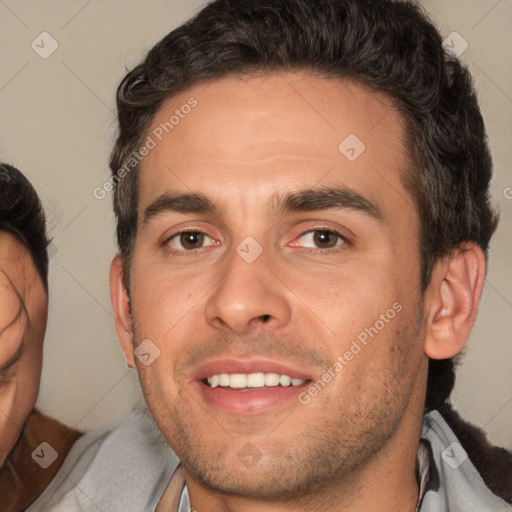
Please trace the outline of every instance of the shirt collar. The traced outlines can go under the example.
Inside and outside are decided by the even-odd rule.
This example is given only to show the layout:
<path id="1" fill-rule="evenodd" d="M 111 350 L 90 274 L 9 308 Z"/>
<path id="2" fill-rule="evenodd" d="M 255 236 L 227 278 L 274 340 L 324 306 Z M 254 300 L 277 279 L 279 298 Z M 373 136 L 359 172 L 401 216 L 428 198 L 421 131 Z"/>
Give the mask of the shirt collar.
<path id="1" fill-rule="evenodd" d="M 418 450 L 417 465 L 417 477 L 419 485 L 419 498 L 418 503 L 416 508 L 416 512 L 419 512 L 422 501 L 425 494 L 427 490 L 429 481 L 430 471 L 431 464 L 429 451 L 426 447 L 423 442 L 420 442 Z"/>

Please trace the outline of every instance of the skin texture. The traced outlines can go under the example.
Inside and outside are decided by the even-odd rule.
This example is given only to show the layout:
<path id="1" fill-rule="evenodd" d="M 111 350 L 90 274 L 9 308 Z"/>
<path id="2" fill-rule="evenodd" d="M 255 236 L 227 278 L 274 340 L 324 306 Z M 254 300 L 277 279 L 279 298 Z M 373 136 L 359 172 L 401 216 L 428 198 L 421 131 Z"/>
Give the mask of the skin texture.
<path id="1" fill-rule="evenodd" d="M 42 365 L 42 350 L 47 318 L 48 296 L 28 250 L 15 236 L 0 231 L 0 468 L 19 436 L 26 419 L 33 408 L 37 398 Z"/>
<path id="2" fill-rule="evenodd" d="M 140 175 L 139 222 L 131 270 L 130 295 L 123 286 L 121 258 L 114 259 L 111 272 L 111 290 L 118 333 L 129 364 L 136 365 L 149 409 L 169 443 L 182 460 L 193 507 L 199 511 L 382 510 L 415 510 L 418 497 L 415 467 L 422 418 L 428 357 L 449 357 L 459 351 L 466 340 L 476 312 L 485 266 L 480 250 L 472 246 L 439 262 L 426 295 L 420 292 L 419 220 L 412 200 L 401 182 L 401 172 L 408 164 L 401 116 L 387 97 L 348 81 L 330 80 L 299 73 L 253 77 L 231 77 L 196 86 L 167 101 L 156 115 L 149 134 L 192 96 L 199 105 L 143 159 Z M 266 409 L 255 406 L 241 413 L 227 411 L 205 399 L 196 376 L 199 366 L 220 358 L 276 361 L 316 382 L 350 349 L 360 333 L 373 326 L 396 303 L 401 309 L 306 405 L 295 398 Z M 342 187 L 360 195 L 380 213 L 378 218 L 352 207 L 289 212 L 275 211 L 276 197 L 306 189 L 319 189 Z M 217 204 L 217 211 L 184 213 L 159 209 L 157 215 L 146 214 L 163 194 L 201 193 Z M 134 345 L 147 338 L 159 348 L 160 356 L 147 367 L 133 356 Z M 352 162 L 337 147 L 352 133 L 365 143 L 366 150 Z M 255 239 L 264 252 L 250 264 L 235 249 L 248 237 Z M 195 251 L 187 250 L 178 234 L 185 230 L 207 234 Z M 327 229 L 339 232 L 343 238 L 320 239 L 312 236 Z M 249 464 L 243 456 L 248 450 L 255 455 Z"/>

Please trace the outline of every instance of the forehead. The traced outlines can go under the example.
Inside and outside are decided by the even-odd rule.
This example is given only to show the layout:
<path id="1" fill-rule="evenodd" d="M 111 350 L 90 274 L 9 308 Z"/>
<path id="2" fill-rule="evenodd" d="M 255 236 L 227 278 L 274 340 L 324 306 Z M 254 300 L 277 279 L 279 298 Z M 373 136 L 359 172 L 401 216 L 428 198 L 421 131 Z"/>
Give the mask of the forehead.
<path id="1" fill-rule="evenodd" d="M 27 258 L 31 259 L 30 253 L 27 247 L 17 236 L 10 232 L 0 229 L 0 261 L 4 262 L 8 260 L 16 261 L 21 259 L 25 263 Z"/>
<path id="2" fill-rule="evenodd" d="M 152 147 L 140 164 L 139 208 L 144 209 L 154 198 L 171 190 L 200 192 L 210 195 L 222 191 L 222 198 L 227 201 L 251 191 L 251 195 L 267 196 L 273 193 L 305 187 L 341 185 L 356 190 L 363 189 L 378 202 L 383 193 L 383 185 L 387 183 L 386 192 L 391 196 L 407 194 L 401 184 L 400 176 L 408 161 L 404 140 L 404 121 L 388 96 L 347 80 L 321 78 L 301 72 L 270 75 L 230 77 L 196 85 L 165 102 L 156 115 L 147 134 Z"/>
<path id="3" fill-rule="evenodd" d="M 14 283 L 18 289 L 24 288 L 38 278 L 38 273 L 29 250 L 14 234 L 0 230 L 0 270 L 6 273 Z"/>

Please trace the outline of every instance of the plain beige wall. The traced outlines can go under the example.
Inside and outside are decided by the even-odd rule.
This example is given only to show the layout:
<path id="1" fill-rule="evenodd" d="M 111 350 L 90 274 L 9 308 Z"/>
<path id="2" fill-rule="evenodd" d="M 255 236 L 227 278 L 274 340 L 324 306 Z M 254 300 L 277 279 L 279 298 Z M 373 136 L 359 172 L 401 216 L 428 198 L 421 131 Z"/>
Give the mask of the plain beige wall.
<path id="1" fill-rule="evenodd" d="M 114 330 L 108 288 L 108 266 L 114 253 L 111 197 L 97 201 L 92 192 L 109 177 L 107 161 L 115 132 L 115 90 L 127 67 L 131 69 L 154 43 L 193 13 L 203 2 L 199 0 L 154 0 L 141 2 L 113 0 L 47 1 L 7 0 L 0 2 L 0 160 L 16 165 L 31 179 L 44 200 L 53 237 L 51 268 L 51 307 L 39 408 L 83 430 L 121 416 L 141 397 L 135 373 L 127 369 Z M 474 74 L 495 160 L 495 175 L 492 186 L 493 197 L 501 210 L 501 222 L 492 245 L 488 277 L 479 315 L 459 374 L 454 399 L 464 416 L 487 429 L 493 441 L 512 449 L 512 280 L 509 261 L 512 250 L 512 143 L 512 70 L 510 59 L 512 48 L 512 0 L 424 0 L 423 5 L 433 15 L 445 37 L 456 30 L 470 45 L 462 57 Z M 58 49 L 44 60 L 30 46 L 35 39 L 41 53 L 52 49 L 47 35 L 43 49 L 38 35 L 46 31 L 58 42 Z"/>

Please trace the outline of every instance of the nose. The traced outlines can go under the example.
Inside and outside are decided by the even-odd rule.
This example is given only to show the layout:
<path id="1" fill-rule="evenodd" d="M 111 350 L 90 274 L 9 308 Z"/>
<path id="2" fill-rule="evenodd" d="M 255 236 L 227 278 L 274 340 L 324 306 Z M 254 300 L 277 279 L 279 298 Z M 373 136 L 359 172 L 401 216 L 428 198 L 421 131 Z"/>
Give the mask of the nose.
<path id="1" fill-rule="evenodd" d="M 271 267 L 264 251 L 262 255 L 255 261 L 251 263 L 246 262 L 238 253 L 234 252 L 229 261 L 229 269 L 213 291 L 206 304 L 205 311 L 207 322 L 215 328 L 227 330 L 233 333 L 242 334 L 258 329 L 271 330 L 284 326 L 289 322 L 291 315 L 291 306 L 287 287 L 277 278 Z"/>

